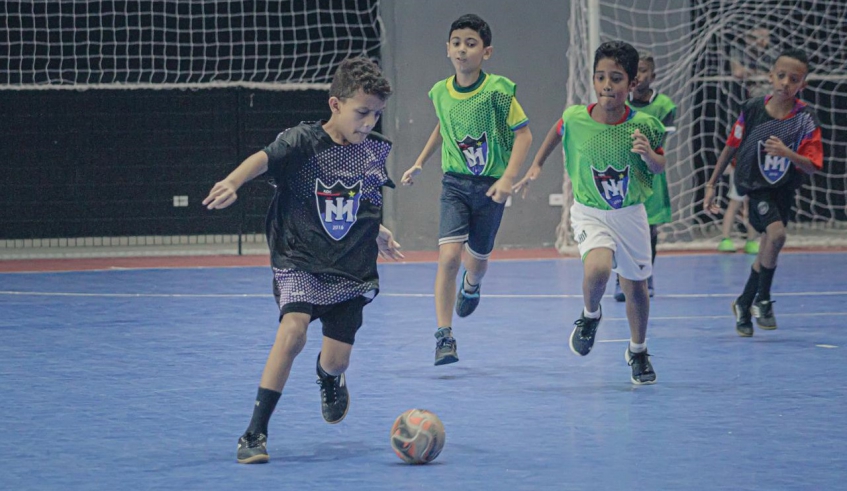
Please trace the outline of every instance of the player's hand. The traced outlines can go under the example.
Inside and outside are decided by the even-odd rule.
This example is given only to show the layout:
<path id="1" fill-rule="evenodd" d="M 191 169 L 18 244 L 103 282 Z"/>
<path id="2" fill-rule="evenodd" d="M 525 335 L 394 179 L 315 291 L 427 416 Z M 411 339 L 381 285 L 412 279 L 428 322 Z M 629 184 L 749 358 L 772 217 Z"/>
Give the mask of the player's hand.
<path id="1" fill-rule="evenodd" d="M 399 243 L 394 239 L 393 234 L 389 229 L 381 225 L 377 239 L 377 243 L 379 251 L 379 255 L 383 258 L 397 260 L 405 257 L 399 250 L 401 247 Z"/>
<path id="2" fill-rule="evenodd" d="M 401 184 L 405 186 L 409 186 L 413 185 L 413 180 L 417 175 L 421 173 L 423 167 L 416 165 L 414 165 L 406 171 L 403 175 L 401 180 Z"/>
<path id="3" fill-rule="evenodd" d="M 641 133 L 639 129 L 636 129 L 634 133 L 631 136 L 633 141 L 632 152 L 639 154 L 644 161 L 649 163 L 648 160 L 652 150 L 650 143 L 646 136 Z"/>
<path id="4" fill-rule="evenodd" d="M 720 207 L 717 202 L 714 187 L 707 185 L 705 189 L 704 195 L 703 206 L 704 211 L 711 214 L 718 214 L 720 211 Z"/>
<path id="5" fill-rule="evenodd" d="M 216 183 L 211 190 L 209 194 L 202 202 L 209 210 L 226 208 L 237 200 L 236 187 L 228 181 L 224 180 Z"/>
<path id="6" fill-rule="evenodd" d="M 486 193 L 486 196 L 491 197 L 491 199 L 497 203 L 505 203 L 512 193 L 513 183 L 513 179 L 508 177 L 501 177 L 492 185 Z"/>
<path id="7" fill-rule="evenodd" d="M 764 143 L 764 147 L 767 154 L 772 156 L 787 157 L 789 154 L 790 150 L 778 137 L 774 136 L 770 136 Z"/>
<path id="8" fill-rule="evenodd" d="M 530 185 L 533 181 L 537 179 L 541 171 L 541 167 L 537 165 L 533 164 L 522 179 L 512 187 L 512 192 L 515 193 L 521 192 L 521 199 L 525 198 L 526 195 L 529 190 Z"/>

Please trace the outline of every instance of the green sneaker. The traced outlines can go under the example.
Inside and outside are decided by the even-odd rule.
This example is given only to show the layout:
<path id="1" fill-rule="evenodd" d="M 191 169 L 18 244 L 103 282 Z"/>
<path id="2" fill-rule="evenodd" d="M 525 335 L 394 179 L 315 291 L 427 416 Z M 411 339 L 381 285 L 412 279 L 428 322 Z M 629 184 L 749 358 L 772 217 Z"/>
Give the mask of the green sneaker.
<path id="1" fill-rule="evenodd" d="M 724 238 L 719 244 L 717 250 L 720 252 L 728 253 L 732 253 L 736 252 L 736 248 L 734 243 L 733 243 L 732 239 L 728 238 Z"/>
<path id="2" fill-rule="evenodd" d="M 749 240 L 745 242 L 744 251 L 747 254 L 756 255 L 758 254 L 760 245 L 758 241 Z"/>

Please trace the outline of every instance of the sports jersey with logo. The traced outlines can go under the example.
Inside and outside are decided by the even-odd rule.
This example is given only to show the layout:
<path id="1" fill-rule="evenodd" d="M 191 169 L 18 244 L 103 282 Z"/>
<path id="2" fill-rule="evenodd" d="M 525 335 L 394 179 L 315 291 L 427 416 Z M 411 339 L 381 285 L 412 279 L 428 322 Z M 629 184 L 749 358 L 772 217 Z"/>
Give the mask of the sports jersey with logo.
<path id="1" fill-rule="evenodd" d="M 436 83 L 430 91 L 429 96 L 432 100 L 439 120 L 442 139 L 442 168 L 444 172 L 476 176 L 501 177 L 508 164 L 514 140 L 514 131 L 528 124 L 528 118 L 515 97 L 516 85 L 505 77 L 481 72 L 480 77 L 471 87 L 461 87 L 456 84 L 454 76 Z"/>
<path id="2" fill-rule="evenodd" d="M 784 119 L 776 119 L 768 114 L 765 107 L 771 96 L 749 99 L 743 104 L 740 116 L 731 129 L 727 142 L 728 146 L 737 148 L 735 178 L 737 189 L 742 195 L 754 191 L 787 186 L 794 190 L 802 184 L 804 173 L 785 157 L 768 155 L 765 149 L 765 142 L 772 136 L 776 136 L 791 150 L 810 159 L 815 167 L 821 169 L 823 165 L 823 152 L 820 125 L 812 109 L 803 101 L 796 99 L 792 110 Z"/>
<path id="3" fill-rule="evenodd" d="M 644 202 L 652 195 L 653 175 L 640 156 L 632 151 L 632 135 L 637 128 L 649 141 L 651 146 L 657 153 L 662 153 L 661 143 L 665 132 L 664 126 L 655 118 L 627 107 L 625 116 L 615 124 L 602 124 L 591 118 L 592 106 L 577 105 L 568 107 L 564 112 L 558 130 L 562 140 L 565 156 L 565 166 L 572 183 L 575 200 L 583 205 L 604 210 L 618 209 Z"/>
<path id="4" fill-rule="evenodd" d="M 654 175 L 652 190 L 653 194 L 644 204 L 647 212 L 649 225 L 653 225 L 670 222 L 672 213 L 666 173 L 662 172 Z M 646 102 L 631 99 L 626 103 L 638 111 L 651 115 L 660 121 L 667 128 L 673 126 L 676 113 L 676 106 L 669 97 L 654 90 L 650 100 Z"/>
<path id="5" fill-rule="evenodd" d="M 322 304 L 337 303 L 379 288 L 376 265 L 378 250 L 376 240 L 381 222 L 383 186 L 395 187 L 387 175 L 386 160 L 392 144 L 381 135 L 372 132 L 363 143 L 343 145 L 335 143 L 322 127 L 323 122 L 307 122 L 286 130 L 264 150 L 268 157 L 268 173 L 276 189 L 266 220 L 266 230 L 272 261 L 280 291 L 294 295 L 288 300 Z"/>

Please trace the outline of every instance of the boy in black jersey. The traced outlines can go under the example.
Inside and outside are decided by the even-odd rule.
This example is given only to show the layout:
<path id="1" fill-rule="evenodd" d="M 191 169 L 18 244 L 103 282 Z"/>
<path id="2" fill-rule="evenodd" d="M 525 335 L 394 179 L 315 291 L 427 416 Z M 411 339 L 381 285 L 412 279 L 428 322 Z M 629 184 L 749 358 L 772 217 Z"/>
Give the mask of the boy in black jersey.
<path id="1" fill-rule="evenodd" d="M 222 181 L 216 183 L 203 203 L 209 209 L 225 208 L 236 200 L 236 191 L 247 181 L 266 172 L 277 187 L 265 222 L 274 276 L 273 288 L 280 310 L 280 322 L 276 337 L 262 375 L 250 425 L 238 441 L 238 463 L 263 463 L 269 460 L 266 447 L 269 420 L 288 378 L 293 361 L 305 345 L 308 327 L 312 320 L 320 319 L 323 326 L 323 341 L 316 368 L 322 399 L 322 412 L 325 420 L 333 424 L 342 421 L 350 406 L 344 373 L 348 366 L 355 335 L 362 323 L 362 308 L 376 296 L 379 287 L 376 263 L 378 254 L 395 259 L 402 257 L 390 231 L 381 225 L 383 186 L 395 186 L 387 175 L 386 160 L 391 148 L 390 142 L 372 130 L 382 113 L 392 89 L 375 64 L 363 57 L 343 61 L 334 76 L 329 95 L 331 118 L 327 121 L 300 124 L 283 132 L 265 149 L 250 156 Z"/>
<path id="2" fill-rule="evenodd" d="M 736 332 L 743 337 L 753 336 L 752 315 L 761 329 L 771 330 L 777 328 L 770 292 L 779 253 L 786 240 L 786 228 L 796 190 L 802 184 L 805 175 L 819 171 L 823 165 L 823 154 L 820 125 L 812 109 L 795 96 L 805 86 L 809 67 L 807 56 L 798 49 L 790 49 L 782 52 L 775 61 L 770 73 L 773 89 L 770 95 L 750 99 L 743 104 L 741 113 L 730 134 L 705 191 L 704 208 L 713 214 L 719 211 L 715 201 L 714 185 L 736 153 L 736 185 L 740 194 L 749 196 L 749 222 L 761 234 L 760 249 L 742 294 L 731 304 L 736 319 Z"/>

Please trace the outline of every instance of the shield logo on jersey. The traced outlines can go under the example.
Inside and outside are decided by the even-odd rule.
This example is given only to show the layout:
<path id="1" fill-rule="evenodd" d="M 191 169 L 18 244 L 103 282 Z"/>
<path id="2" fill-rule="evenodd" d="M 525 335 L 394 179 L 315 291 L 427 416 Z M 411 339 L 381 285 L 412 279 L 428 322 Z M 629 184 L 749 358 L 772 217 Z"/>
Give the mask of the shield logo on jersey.
<path id="1" fill-rule="evenodd" d="M 316 183 L 315 194 L 318 212 L 321 223 L 328 235 L 337 241 L 343 239 L 356 221 L 362 194 L 362 180 L 349 187 L 345 186 L 339 179 L 330 187 L 317 178 Z"/>
<path id="2" fill-rule="evenodd" d="M 625 198 L 628 190 L 629 174 L 629 167 L 628 165 L 622 170 L 617 170 L 610 166 L 601 172 L 594 168 L 592 169 L 595 185 L 602 198 L 614 209 L 618 209 L 622 207 Z"/>
<path id="3" fill-rule="evenodd" d="M 758 152 L 759 168 L 763 177 L 768 183 L 773 184 L 781 180 L 787 173 L 792 163 L 787 158 L 769 155 L 767 153 L 764 146 L 764 142 L 760 140 L 758 143 Z M 795 145 L 789 145 L 790 149 L 794 150 Z"/>
<path id="4" fill-rule="evenodd" d="M 461 141 L 457 141 L 457 145 L 465 158 L 466 164 L 473 175 L 481 175 L 487 163 L 488 153 L 487 135 L 484 131 L 479 138 L 475 139 L 468 135 Z"/>

